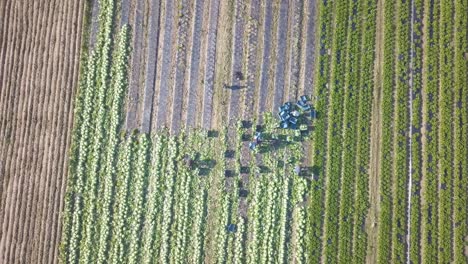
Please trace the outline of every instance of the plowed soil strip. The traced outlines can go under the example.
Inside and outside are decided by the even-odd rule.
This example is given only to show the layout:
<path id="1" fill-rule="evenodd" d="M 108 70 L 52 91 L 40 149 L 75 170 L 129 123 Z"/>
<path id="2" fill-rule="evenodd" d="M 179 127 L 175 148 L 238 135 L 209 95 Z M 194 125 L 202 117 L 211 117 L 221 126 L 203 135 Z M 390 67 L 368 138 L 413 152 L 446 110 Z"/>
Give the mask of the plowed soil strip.
<path id="1" fill-rule="evenodd" d="M 144 37 L 143 32 L 143 22 L 144 0 L 137 0 L 137 5 L 135 11 L 135 18 L 133 28 L 133 32 L 132 57 L 128 91 L 127 108 L 126 125 L 126 129 L 129 131 L 139 128 L 138 119 L 139 121 L 139 113 L 138 109 L 140 109 L 139 105 L 140 99 L 140 78 L 142 55 L 142 38 Z"/>
<path id="2" fill-rule="evenodd" d="M 268 93 L 269 68 L 270 66 L 271 40 L 273 17 L 273 9 L 271 1 L 267 1 L 265 8 L 265 14 L 264 23 L 263 27 L 261 31 L 264 35 L 263 42 L 263 49 L 261 69 L 258 99 L 258 104 L 257 113 L 259 117 L 259 120 L 261 123 L 262 119 L 261 113 L 265 112 L 266 100 Z"/>
<path id="3" fill-rule="evenodd" d="M 242 71 L 243 49 L 244 25 L 244 17 L 243 13 L 244 3 L 245 0 L 236 0 L 235 2 L 234 25 L 233 44 L 232 65 L 231 75 L 232 74 L 231 84 L 226 84 L 231 86 L 230 98 L 229 119 L 232 120 L 236 119 L 239 115 L 239 98 L 242 91 L 241 87 L 243 75 Z"/>
<path id="4" fill-rule="evenodd" d="M 260 0 L 251 0 L 250 5 L 250 23 L 247 30 L 248 34 L 247 61 L 247 87 L 245 91 L 244 106 L 244 120 L 250 120 L 253 114 L 255 101 L 258 101 L 254 97 L 255 92 L 256 88 L 257 70 L 257 55 L 258 35 L 258 31 L 260 15 Z"/>
<path id="5" fill-rule="evenodd" d="M 149 32 L 147 40 L 148 48 L 147 63 L 146 67 L 145 82 L 145 89 L 143 101 L 144 103 L 143 108 L 141 130 L 145 133 L 149 133 L 151 126 L 151 119 L 153 107 L 153 103 L 155 91 L 155 79 L 157 59 L 158 53 L 158 49 L 160 26 L 160 0 L 152 0 L 149 8 L 150 8 L 149 16 L 150 21 L 149 26 Z"/>
<path id="6" fill-rule="evenodd" d="M 273 101 L 273 111 L 277 109 L 283 102 L 283 91 L 285 84 L 285 73 L 287 50 L 287 38 L 289 11 L 288 0 L 281 0 L 277 35 L 276 62 L 274 89 L 275 91 Z"/>
<path id="7" fill-rule="evenodd" d="M 187 33 L 189 29 L 191 13 L 190 14 L 191 1 L 186 0 L 182 0 L 179 4 L 178 26 L 179 24 L 178 33 L 178 39 L 177 41 L 178 45 L 176 57 L 175 72 L 175 78 L 172 91 L 173 91 L 172 98 L 172 112 L 171 129 L 171 133 L 178 133 L 182 122 L 183 97 L 186 95 L 185 90 L 185 72 L 187 61 L 187 52 L 186 52 L 188 44 L 187 42 L 188 38 L 188 34 Z"/>
<path id="8" fill-rule="evenodd" d="M 200 69 L 200 62 L 202 33 L 202 29 L 204 18 L 203 14 L 204 0 L 195 0 L 194 5 L 194 13 L 193 17 L 194 21 L 192 29 L 192 33 L 191 48 L 189 54 L 189 64 L 187 68 L 188 74 L 188 94 L 186 100 L 187 100 L 186 117 L 185 121 L 186 127 L 194 127 L 196 123 L 197 103 L 199 99 L 197 89 L 199 81 Z"/>
<path id="9" fill-rule="evenodd" d="M 159 87 L 158 104 L 156 122 L 156 127 L 161 128 L 165 125 L 166 121 L 167 113 L 167 104 L 169 89 L 170 77 L 170 73 L 172 62 L 172 40 L 173 30 L 174 8 L 175 10 L 173 0 L 166 0 L 165 12 L 164 17 L 165 17 L 164 32 L 164 36 L 162 42 L 162 64 L 160 76 L 157 76 L 160 78 Z"/>
<path id="10" fill-rule="evenodd" d="M 215 73 L 216 49 L 216 41 L 218 21 L 218 17 L 220 0 L 212 0 L 210 7 L 208 39 L 206 53 L 206 60 L 204 76 L 204 89 L 203 104 L 202 123 L 202 127 L 206 129 L 211 128 L 211 123 L 213 104 L 214 75 Z"/>
<path id="11" fill-rule="evenodd" d="M 304 17 L 303 16 L 305 26 L 303 34 L 306 36 L 302 38 L 304 41 L 303 49 L 304 53 L 303 58 L 303 62 L 304 66 L 301 70 L 303 76 L 302 81 L 303 93 L 307 95 L 311 95 L 314 89 L 313 86 L 314 81 L 313 79 L 314 75 L 315 55 L 315 19 L 316 13 L 315 0 L 310 0 L 306 2 L 307 8 Z"/>

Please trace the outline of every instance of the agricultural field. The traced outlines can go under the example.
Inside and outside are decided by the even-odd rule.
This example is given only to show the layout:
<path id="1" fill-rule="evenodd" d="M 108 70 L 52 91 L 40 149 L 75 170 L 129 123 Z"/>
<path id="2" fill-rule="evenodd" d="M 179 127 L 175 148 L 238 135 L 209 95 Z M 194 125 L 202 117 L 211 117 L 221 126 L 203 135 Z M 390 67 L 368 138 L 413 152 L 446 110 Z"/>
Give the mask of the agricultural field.
<path id="1" fill-rule="evenodd" d="M 1 23 L 0 152 L 0 263 L 432 263 L 468 263 L 468 2 L 464 0 L 274 0 L 90 0 L 61 3 L 0 2 Z M 296 111 L 284 112 L 288 101 Z M 311 111 L 298 104 L 311 104 Z"/>

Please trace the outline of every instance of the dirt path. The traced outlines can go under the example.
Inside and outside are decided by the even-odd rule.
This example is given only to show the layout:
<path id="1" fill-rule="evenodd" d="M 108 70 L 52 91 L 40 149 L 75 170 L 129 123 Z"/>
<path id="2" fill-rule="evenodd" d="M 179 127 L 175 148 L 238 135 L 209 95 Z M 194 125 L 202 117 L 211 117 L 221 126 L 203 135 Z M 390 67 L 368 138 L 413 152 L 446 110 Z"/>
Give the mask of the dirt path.
<path id="1" fill-rule="evenodd" d="M 372 106 L 371 137 L 371 147 L 370 154 L 371 158 L 370 167 L 370 187 L 369 185 L 370 206 L 368 216 L 365 223 L 369 223 L 366 227 L 366 232 L 369 236 L 368 251 L 366 263 L 377 263 L 378 228 L 377 224 L 380 211 L 380 201 L 379 197 L 380 183 L 380 170 L 381 152 L 380 148 L 382 144 L 381 135 L 382 137 L 382 126 L 381 122 L 382 114 L 381 100 L 383 85 L 383 78 L 382 74 L 383 68 L 383 51 L 384 47 L 383 34 L 383 1 L 379 1 L 377 9 L 376 47 L 376 56 L 374 72 L 375 85 L 373 102 Z"/>
<path id="2" fill-rule="evenodd" d="M 0 54 L 3 67 L 0 107 L 2 119 L 0 125 L 1 164 L 0 169 L 2 177 L 0 196 L 2 230 L 0 244 L 0 263 L 57 263 L 57 251 L 60 234 L 60 202 L 63 194 L 55 187 L 64 185 L 66 176 L 66 161 L 71 129 L 72 99 L 76 88 L 77 72 L 84 1 L 15 1 L 1 5 L 6 23 L 2 23 L 2 43 Z"/>

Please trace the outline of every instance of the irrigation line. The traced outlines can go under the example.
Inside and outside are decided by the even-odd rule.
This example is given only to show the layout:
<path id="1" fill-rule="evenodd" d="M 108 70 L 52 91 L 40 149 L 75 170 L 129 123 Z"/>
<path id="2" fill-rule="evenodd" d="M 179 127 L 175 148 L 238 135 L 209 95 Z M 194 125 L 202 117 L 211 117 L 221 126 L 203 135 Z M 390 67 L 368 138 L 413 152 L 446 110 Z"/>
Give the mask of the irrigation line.
<path id="1" fill-rule="evenodd" d="M 410 115 L 409 118 L 409 163 L 408 170 L 409 174 L 408 187 L 408 208 L 407 215 L 408 213 L 407 222 L 407 226 L 408 230 L 407 235 L 407 252 L 406 256 L 407 260 L 407 264 L 410 264 L 410 252 L 411 246 L 410 242 L 411 234 L 411 203 L 412 181 L 412 131 L 413 111 L 412 107 L 413 93 L 413 74 L 414 50 L 414 0 L 411 0 L 411 19 L 410 40 L 411 46 L 410 50 L 409 81 L 409 111 Z"/>

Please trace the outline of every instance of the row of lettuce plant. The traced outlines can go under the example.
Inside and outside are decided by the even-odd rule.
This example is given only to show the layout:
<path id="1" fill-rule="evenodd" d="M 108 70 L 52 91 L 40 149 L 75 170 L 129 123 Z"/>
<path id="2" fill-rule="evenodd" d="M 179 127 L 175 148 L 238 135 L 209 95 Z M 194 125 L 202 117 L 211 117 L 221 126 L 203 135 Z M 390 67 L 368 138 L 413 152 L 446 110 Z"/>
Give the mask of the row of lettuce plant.
<path id="1" fill-rule="evenodd" d="M 345 84 L 346 66 L 346 58 L 348 54 L 347 35 L 348 18 L 351 13 L 349 6 L 349 1 L 337 1 L 335 12 L 335 30 L 333 36 L 333 42 L 330 53 L 331 59 L 331 75 L 328 90 L 329 101 L 327 109 L 328 113 L 328 123 L 326 128 L 328 147 L 326 153 L 322 153 L 326 156 L 326 164 L 323 169 L 326 182 L 324 232 L 322 243 L 323 245 L 323 257 L 326 262 L 334 263 L 338 261 L 338 249 L 340 218 L 339 220 L 341 188 L 341 171 L 343 144 L 343 108 Z"/>
<path id="2" fill-rule="evenodd" d="M 410 191 L 411 198 L 410 225 L 410 233 L 409 258 L 412 263 L 421 263 L 421 250 L 420 246 L 421 240 L 421 191 L 422 169 L 422 135 L 421 131 L 422 127 L 422 93 L 423 89 L 422 80 L 422 59 L 423 51 L 422 46 L 423 28 L 423 17 L 424 13 L 423 6 L 423 0 L 413 0 L 414 10 L 412 10 L 413 14 L 413 41 L 412 45 L 413 55 L 411 74 L 412 74 L 412 90 L 409 91 L 413 93 L 412 98 L 412 123 L 410 124 L 413 128 L 412 141 L 412 188 Z"/>
<path id="3" fill-rule="evenodd" d="M 425 201 L 422 205 L 421 238 L 421 249 L 422 255 L 420 260 L 424 263 L 437 263 L 438 259 L 438 219 L 437 214 L 439 205 L 437 196 L 439 183 L 438 176 L 438 160 L 439 114 L 439 104 L 438 100 L 439 96 L 439 10 L 439 0 L 430 1 L 426 0 L 424 3 L 424 38 L 423 81 L 425 92 L 423 99 L 423 121 L 426 126 L 424 138 L 424 143 L 422 147 L 423 159 L 422 169 L 423 173 L 423 183 L 422 195 Z"/>
<path id="4" fill-rule="evenodd" d="M 399 17 L 396 8 L 394 1 L 384 1 L 384 34 L 383 67 L 382 71 L 383 77 L 381 100 L 382 110 L 382 144 L 381 148 L 380 187 L 380 201 L 379 227 L 377 257 L 378 263 L 386 263 L 391 260 L 392 246 L 392 223 L 391 221 L 393 213 L 392 207 L 393 175 L 393 149 L 394 141 L 393 137 L 394 115 L 394 107 L 395 101 L 394 97 L 395 75 L 395 54 L 396 28 L 394 18 Z"/>
<path id="5" fill-rule="evenodd" d="M 375 57 L 376 24 L 377 4 L 375 1 L 369 0 L 361 5 L 363 21 L 363 28 L 361 48 L 360 52 L 362 53 L 361 61 L 360 74 L 359 106 L 358 110 L 357 143 L 356 180 L 354 209 L 355 207 L 353 230 L 353 246 L 352 263 L 362 263 L 366 261 L 368 242 L 368 235 L 363 227 L 365 226 L 369 207 L 369 178 L 370 156 L 370 140 L 372 104 L 374 93 L 374 76 L 373 72 Z"/>
<path id="6" fill-rule="evenodd" d="M 352 257 L 353 233 L 353 218 L 355 210 L 354 205 L 355 180 L 356 178 L 357 142 L 358 112 L 358 107 L 361 102 L 359 97 L 361 88 L 359 81 L 361 55 L 364 55 L 360 51 L 361 46 L 362 16 L 363 3 L 359 1 L 352 1 L 349 8 L 350 12 L 348 24 L 347 41 L 348 48 L 347 55 L 343 60 L 346 64 L 346 69 L 344 81 L 343 127 L 342 130 L 343 135 L 342 146 L 341 190 L 339 220 L 338 262 L 349 263 Z"/>
<path id="7" fill-rule="evenodd" d="M 468 233 L 466 218 L 468 214 L 466 205 L 468 201 L 466 186 L 468 186 L 468 178 L 466 177 L 468 169 L 468 162 L 466 158 L 468 155 L 468 137 L 468 125 L 468 78 L 466 74 L 468 71 L 468 63 L 464 57 L 468 48 L 468 37 L 465 32 L 468 27 L 468 5 L 462 0 L 455 0 L 454 47 L 454 79 L 455 101 L 454 134 L 455 139 L 454 144 L 455 147 L 454 156 L 453 209 L 453 227 L 454 263 L 465 263 L 467 259 L 465 252 L 466 242 L 463 242 Z"/>
<path id="8" fill-rule="evenodd" d="M 329 69 L 331 61 L 327 51 L 331 48 L 334 25 L 333 13 L 335 9 L 335 2 L 325 1 L 318 1 L 317 9 L 318 25 L 317 27 L 319 44 L 316 51 L 317 57 L 317 65 L 315 73 L 315 80 L 314 101 L 316 110 L 318 114 L 318 118 L 315 122 L 315 126 L 314 139 L 311 145 L 311 153 L 309 154 L 314 165 L 323 171 L 326 161 L 324 157 L 327 150 L 327 139 L 326 132 L 328 116 L 327 108 L 328 102 L 328 85 L 330 77 L 330 73 Z M 308 250 L 311 263 L 320 263 L 322 259 L 323 240 L 322 239 L 323 233 L 324 217 L 325 180 L 323 175 L 319 175 L 318 179 L 312 183 L 310 194 L 310 199 L 314 201 L 309 207 L 308 228 L 307 232 L 309 236 Z"/>
<path id="9" fill-rule="evenodd" d="M 448 263 L 453 261 L 452 257 L 453 251 L 453 242 L 452 238 L 453 232 L 453 225 L 452 221 L 453 213 L 453 202 L 452 198 L 453 192 L 453 160 L 454 142 L 453 131 L 454 93 L 453 89 L 454 85 L 453 79 L 454 63 L 454 50 L 453 46 L 454 26 L 454 6 L 453 1 L 442 0 L 440 3 L 440 15 L 439 54 L 440 58 L 439 71 L 439 92 L 440 115 L 439 128 L 439 152 L 438 156 L 440 169 L 439 178 L 439 218 L 438 224 L 439 248 L 438 263 Z"/>

